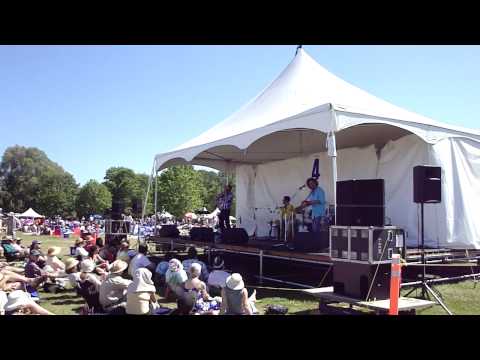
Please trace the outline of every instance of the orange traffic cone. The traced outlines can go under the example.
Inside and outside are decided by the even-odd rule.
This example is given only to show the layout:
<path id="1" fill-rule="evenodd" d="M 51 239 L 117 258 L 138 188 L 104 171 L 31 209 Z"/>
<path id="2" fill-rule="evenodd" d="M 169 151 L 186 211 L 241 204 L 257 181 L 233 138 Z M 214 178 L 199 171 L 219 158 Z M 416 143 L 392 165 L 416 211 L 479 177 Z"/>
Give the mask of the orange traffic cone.
<path id="1" fill-rule="evenodd" d="M 390 290 L 390 302 L 389 315 L 398 315 L 398 306 L 400 291 L 401 276 L 401 272 L 400 255 L 398 254 L 393 254 L 392 257 L 391 273 Z"/>

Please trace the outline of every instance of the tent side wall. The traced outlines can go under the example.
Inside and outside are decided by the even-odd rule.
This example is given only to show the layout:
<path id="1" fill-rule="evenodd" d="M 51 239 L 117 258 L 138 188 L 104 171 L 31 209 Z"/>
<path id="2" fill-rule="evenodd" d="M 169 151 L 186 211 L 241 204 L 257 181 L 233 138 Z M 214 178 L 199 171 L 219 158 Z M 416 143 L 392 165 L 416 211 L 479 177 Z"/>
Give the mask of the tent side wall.
<path id="1" fill-rule="evenodd" d="M 419 205 L 413 202 L 413 166 L 427 164 L 442 166 L 442 204 L 425 204 L 425 229 L 426 245 L 434 247 L 467 248 L 480 248 L 480 226 L 475 224 L 473 215 L 480 212 L 479 196 L 480 188 L 480 144 L 467 139 L 452 138 L 443 140 L 435 145 L 428 144 L 415 135 L 407 135 L 395 141 L 390 141 L 378 154 L 374 146 L 342 149 L 338 151 L 338 180 L 377 178 L 385 179 L 386 216 L 395 224 L 405 229 L 408 233 L 408 246 L 417 246 L 419 235 Z M 310 155 L 255 166 L 243 165 L 236 167 L 237 193 L 237 214 L 240 224 L 250 232 L 256 228 L 257 236 L 268 236 L 270 227 L 268 223 L 277 216 L 271 209 L 281 205 L 281 200 L 284 195 L 296 195 L 292 200 L 293 205 L 298 205 L 308 194 L 307 190 L 296 191 L 311 174 L 313 159 L 320 158 L 320 186 L 325 189 L 328 203 L 333 203 L 331 164 L 325 152 Z"/>

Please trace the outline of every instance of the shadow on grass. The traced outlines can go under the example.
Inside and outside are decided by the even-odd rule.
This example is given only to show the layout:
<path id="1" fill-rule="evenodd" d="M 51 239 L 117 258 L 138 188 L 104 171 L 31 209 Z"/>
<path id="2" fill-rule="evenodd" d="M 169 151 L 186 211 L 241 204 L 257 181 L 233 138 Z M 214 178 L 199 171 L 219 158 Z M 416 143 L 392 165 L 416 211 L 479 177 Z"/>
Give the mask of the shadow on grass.
<path id="1" fill-rule="evenodd" d="M 60 301 L 56 301 L 52 302 L 52 305 L 66 305 L 79 304 L 83 304 L 84 302 L 84 300 L 80 298 L 75 299 Z"/>
<path id="2" fill-rule="evenodd" d="M 48 300 L 54 301 L 58 300 L 75 299 L 79 297 L 75 294 L 77 293 L 66 293 L 62 295 L 50 293 L 44 293 L 42 297 L 43 299 Z"/>

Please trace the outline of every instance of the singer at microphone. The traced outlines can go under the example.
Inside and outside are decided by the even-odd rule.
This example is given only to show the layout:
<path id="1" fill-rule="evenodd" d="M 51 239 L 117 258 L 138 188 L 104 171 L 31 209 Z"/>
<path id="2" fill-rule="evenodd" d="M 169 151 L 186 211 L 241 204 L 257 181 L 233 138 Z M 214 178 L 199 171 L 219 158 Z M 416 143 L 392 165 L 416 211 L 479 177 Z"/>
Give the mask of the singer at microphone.
<path id="1" fill-rule="evenodd" d="M 312 228 L 313 232 L 318 233 L 320 232 L 322 219 L 325 215 L 326 204 L 325 197 L 325 193 L 323 189 L 318 185 L 318 180 L 314 178 L 307 179 L 306 184 L 311 191 L 307 198 L 302 202 L 301 208 L 312 206 Z"/>

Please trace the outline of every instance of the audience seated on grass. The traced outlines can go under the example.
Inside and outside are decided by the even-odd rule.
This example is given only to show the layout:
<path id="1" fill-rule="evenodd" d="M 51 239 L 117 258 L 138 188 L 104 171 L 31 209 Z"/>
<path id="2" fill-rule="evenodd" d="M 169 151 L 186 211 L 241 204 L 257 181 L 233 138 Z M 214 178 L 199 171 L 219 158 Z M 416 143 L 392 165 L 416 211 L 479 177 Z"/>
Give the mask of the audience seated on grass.
<path id="1" fill-rule="evenodd" d="M 142 315 L 155 314 L 155 312 L 159 307 L 156 297 L 156 289 L 152 280 L 152 273 L 147 268 L 139 268 L 134 272 L 133 280 L 128 287 L 127 292 L 127 300 L 126 313 L 130 315 Z"/>
<path id="2" fill-rule="evenodd" d="M 196 314 L 203 314 L 218 315 L 220 308 L 222 299 L 218 297 L 213 298 L 208 294 L 206 286 L 204 282 L 199 279 L 201 272 L 202 266 L 198 263 L 194 263 L 190 265 L 189 274 L 189 279 L 185 282 L 184 287 L 185 291 L 193 296 L 195 303 L 194 302 L 193 312 Z"/>
<path id="3" fill-rule="evenodd" d="M 121 260 L 117 260 L 112 263 L 109 275 L 104 282 L 100 285 L 99 292 L 99 299 L 104 311 L 111 314 L 124 314 L 127 303 L 127 288 L 133 282 L 122 277 L 122 275 L 128 267 L 127 263 Z"/>
<path id="4" fill-rule="evenodd" d="M 164 259 L 157 264 L 155 271 L 154 278 L 154 282 L 158 287 L 162 287 L 165 286 L 166 282 L 165 277 L 169 267 L 169 261 L 174 258 L 174 254 L 170 252 L 167 252 L 164 257 Z"/>
<path id="5" fill-rule="evenodd" d="M 139 245 L 138 249 L 138 253 L 132 258 L 130 262 L 128 271 L 129 275 L 133 278 L 136 270 L 140 268 L 147 268 L 151 271 L 153 271 L 155 267 L 155 264 L 150 261 L 146 255 L 148 251 L 148 247 L 147 246 L 142 244 L 143 245 Z"/>
<path id="6" fill-rule="evenodd" d="M 256 298 L 256 293 L 255 289 L 252 296 L 248 297 L 248 293 L 246 289 L 241 275 L 236 272 L 227 278 L 226 285 L 222 290 L 222 297 L 221 314 L 234 315 L 252 315 L 258 313 L 258 312 L 255 306 Z"/>
<path id="7" fill-rule="evenodd" d="M 191 264 L 196 263 L 200 264 L 201 265 L 201 269 L 200 280 L 206 282 L 208 279 L 209 274 L 208 269 L 205 263 L 199 260 L 198 259 L 198 255 L 197 251 L 194 247 L 190 247 L 188 250 L 188 259 L 183 261 L 182 263 L 183 267 L 187 272 L 190 270 Z"/>
<path id="8" fill-rule="evenodd" d="M 47 276 L 41 276 L 33 278 L 28 278 L 20 274 L 11 271 L 3 268 L 0 272 L 0 290 L 7 291 L 5 292 L 23 289 L 30 287 L 33 289 L 37 289 L 41 284 L 45 282 Z"/>
<path id="9" fill-rule="evenodd" d="M 167 271 L 165 276 L 165 280 L 167 285 L 167 292 L 166 296 L 167 298 L 170 291 L 178 296 L 178 292 L 183 291 L 183 284 L 189 279 L 185 271 L 181 262 L 177 259 L 171 259 L 169 262 L 169 267 Z"/>
<path id="10" fill-rule="evenodd" d="M 101 281 L 97 275 L 93 273 L 95 269 L 95 265 L 92 260 L 86 259 L 81 262 L 80 267 L 80 273 L 78 285 L 79 290 L 78 291 L 79 295 L 83 297 L 87 304 L 89 308 L 98 313 L 102 312 L 103 310 L 99 301 L 99 290 L 101 283 Z"/>
<path id="11" fill-rule="evenodd" d="M 80 271 L 79 266 L 80 262 L 77 259 L 73 258 L 67 258 L 65 261 L 65 271 L 67 275 L 67 277 L 70 283 L 71 287 L 77 289 L 80 279 Z"/>
<path id="12" fill-rule="evenodd" d="M 35 239 L 36 240 L 33 240 L 30 246 L 30 253 L 32 250 L 36 250 L 40 253 L 39 262 L 39 266 L 42 268 L 46 260 L 46 257 L 41 248 L 41 243 L 43 243 L 39 240 Z"/>
<path id="13" fill-rule="evenodd" d="M 85 240 L 84 240 L 81 238 L 80 238 L 76 240 L 75 245 L 75 252 L 74 254 L 78 261 L 81 261 L 88 258 L 89 255 L 87 250 L 85 248 Z"/>
<path id="14" fill-rule="evenodd" d="M 6 315 L 55 315 L 50 312 L 34 302 L 34 301 L 27 292 L 20 290 L 16 290 L 9 293 L 5 300 L 5 293 L 1 294 L 2 292 L 0 290 L 0 313 L 4 313 Z M 3 309 L 1 308 L 3 302 Z"/>
<path id="15" fill-rule="evenodd" d="M 65 264 L 57 257 L 61 252 L 61 248 L 59 247 L 51 247 L 47 249 L 46 266 L 49 266 L 52 270 L 54 272 L 61 272 L 65 271 Z"/>
<path id="16" fill-rule="evenodd" d="M 130 263 L 131 257 L 130 259 L 129 252 L 129 244 L 128 240 L 125 239 L 120 242 L 119 248 L 116 254 L 116 259 L 119 260 L 126 261 L 124 262 Z"/>

